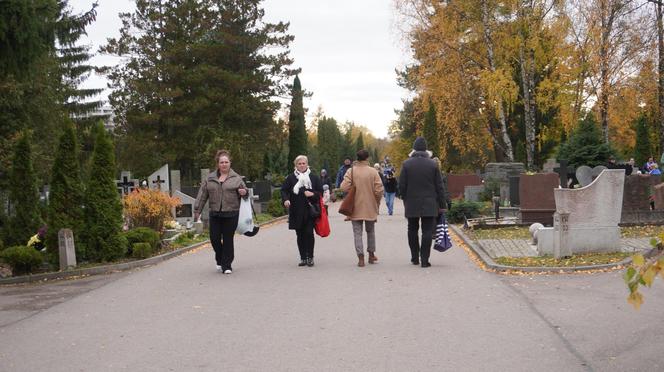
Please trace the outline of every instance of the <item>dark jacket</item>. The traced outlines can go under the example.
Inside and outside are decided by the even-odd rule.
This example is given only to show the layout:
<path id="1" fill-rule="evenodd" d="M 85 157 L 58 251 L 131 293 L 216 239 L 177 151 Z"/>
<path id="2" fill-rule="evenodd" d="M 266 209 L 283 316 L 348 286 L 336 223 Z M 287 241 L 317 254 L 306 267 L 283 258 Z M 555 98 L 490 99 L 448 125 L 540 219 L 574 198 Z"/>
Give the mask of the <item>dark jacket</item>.
<path id="1" fill-rule="evenodd" d="M 319 203 L 319 200 L 323 192 L 322 183 L 319 177 L 312 172 L 310 175 L 310 179 L 312 184 L 312 188 L 307 190 L 303 187 L 300 190 L 298 194 L 293 193 L 293 188 L 297 183 L 297 177 L 292 173 L 288 175 L 282 185 L 281 189 L 282 203 L 289 199 L 291 204 L 288 210 L 288 215 L 289 229 L 293 230 L 297 230 L 301 228 L 305 225 L 305 220 L 310 219 L 307 198 L 310 203 Z M 304 191 L 310 191 L 314 193 L 313 197 L 306 198 L 304 195 Z"/>
<path id="2" fill-rule="evenodd" d="M 399 186 L 405 209 L 405 217 L 437 217 L 439 209 L 446 207 L 442 176 L 435 161 L 431 159 L 429 154 L 425 151 L 415 151 L 403 164 L 399 180 Z"/>
<path id="3" fill-rule="evenodd" d="M 200 214 L 204 207 L 205 203 L 209 200 L 209 205 L 210 213 L 215 213 L 222 212 L 229 213 L 238 211 L 240 206 L 240 196 L 238 193 L 238 188 L 246 188 L 245 184 L 241 176 L 237 174 L 234 170 L 230 169 L 229 174 L 223 184 L 219 182 L 219 171 L 217 170 L 208 174 L 208 178 L 201 184 L 194 206 L 195 212 Z"/>
<path id="4" fill-rule="evenodd" d="M 351 165 L 347 165 L 343 164 L 339 169 L 336 178 L 336 186 L 338 189 L 343 181 L 343 180 L 346 173 L 351 167 Z"/>
<path id="5" fill-rule="evenodd" d="M 388 193 L 396 193 L 397 191 L 397 181 L 395 177 L 386 177 L 385 180 L 384 184 L 385 192 Z"/>
<path id="6" fill-rule="evenodd" d="M 323 177 L 321 177 L 321 181 L 322 185 L 328 185 L 330 191 L 332 191 L 333 190 L 335 186 L 332 181 L 330 177 L 327 174 Z"/>

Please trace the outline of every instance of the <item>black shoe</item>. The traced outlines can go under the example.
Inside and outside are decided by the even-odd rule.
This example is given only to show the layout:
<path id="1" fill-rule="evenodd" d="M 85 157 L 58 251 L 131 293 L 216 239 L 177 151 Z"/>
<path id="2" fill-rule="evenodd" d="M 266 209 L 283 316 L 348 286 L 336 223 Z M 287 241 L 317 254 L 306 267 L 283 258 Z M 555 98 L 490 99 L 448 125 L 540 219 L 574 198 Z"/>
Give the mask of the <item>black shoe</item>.
<path id="1" fill-rule="evenodd" d="M 421 267 L 424 268 L 430 267 L 432 265 L 428 262 L 422 262 Z"/>
<path id="2" fill-rule="evenodd" d="M 411 263 L 414 265 L 418 265 L 420 264 L 419 259 L 415 258 L 416 259 L 411 259 Z"/>
<path id="3" fill-rule="evenodd" d="M 313 258 L 308 258 L 306 264 L 309 268 L 310 267 L 314 266 L 314 263 Z"/>
<path id="4" fill-rule="evenodd" d="M 307 264 L 307 259 L 302 259 L 298 265 L 300 267 L 306 266 Z"/>

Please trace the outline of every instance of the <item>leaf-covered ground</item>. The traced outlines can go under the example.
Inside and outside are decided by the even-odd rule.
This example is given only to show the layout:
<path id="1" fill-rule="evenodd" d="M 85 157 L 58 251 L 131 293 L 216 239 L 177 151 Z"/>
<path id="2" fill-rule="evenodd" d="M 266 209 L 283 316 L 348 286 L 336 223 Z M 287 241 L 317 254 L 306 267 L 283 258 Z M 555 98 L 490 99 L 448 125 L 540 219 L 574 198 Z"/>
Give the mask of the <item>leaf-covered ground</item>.
<path id="1" fill-rule="evenodd" d="M 529 257 L 499 257 L 494 260 L 501 265 L 523 267 L 571 267 L 597 265 L 616 263 L 621 261 L 630 255 L 630 253 L 619 252 L 615 253 L 594 253 L 575 255 L 570 258 L 556 260 L 553 256 Z"/>
<path id="2" fill-rule="evenodd" d="M 508 227 L 487 229 L 479 229 L 467 230 L 465 231 L 473 240 L 486 239 L 531 239 L 531 237 L 527 227 L 521 227 L 512 226 Z M 624 238 L 650 238 L 659 236 L 664 234 L 664 226 L 650 225 L 646 225 L 640 226 L 621 227 L 621 236 Z"/>

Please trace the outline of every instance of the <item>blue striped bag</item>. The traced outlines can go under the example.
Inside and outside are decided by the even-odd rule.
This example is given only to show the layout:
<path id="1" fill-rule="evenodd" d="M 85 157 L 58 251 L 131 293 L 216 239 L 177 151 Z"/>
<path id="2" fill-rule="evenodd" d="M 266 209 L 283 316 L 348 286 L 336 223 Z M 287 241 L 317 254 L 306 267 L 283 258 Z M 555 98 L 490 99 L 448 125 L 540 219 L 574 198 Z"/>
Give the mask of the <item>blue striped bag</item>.
<path id="1" fill-rule="evenodd" d="M 437 224 L 434 236 L 434 240 L 435 242 L 433 248 L 438 251 L 443 252 L 447 251 L 448 249 L 452 247 L 452 244 L 448 229 L 448 225 L 445 218 L 445 214 L 441 213 L 438 217 Z"/>

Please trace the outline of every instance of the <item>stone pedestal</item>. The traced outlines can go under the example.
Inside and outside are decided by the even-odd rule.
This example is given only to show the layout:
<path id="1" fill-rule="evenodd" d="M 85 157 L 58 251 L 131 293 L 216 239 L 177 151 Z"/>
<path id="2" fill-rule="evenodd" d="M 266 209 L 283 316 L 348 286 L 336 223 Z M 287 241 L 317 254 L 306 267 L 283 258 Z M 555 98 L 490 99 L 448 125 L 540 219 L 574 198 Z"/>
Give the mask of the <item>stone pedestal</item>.
<path id="1" fill-rule="evenodd" d="M 58 233 L 59 249 L 59 258 L 60 270 L 62 271 L 66 270 L 71 267 L 76 267 L 76 257 L 73 233 L 71 229 L 60 229 Z"/>

